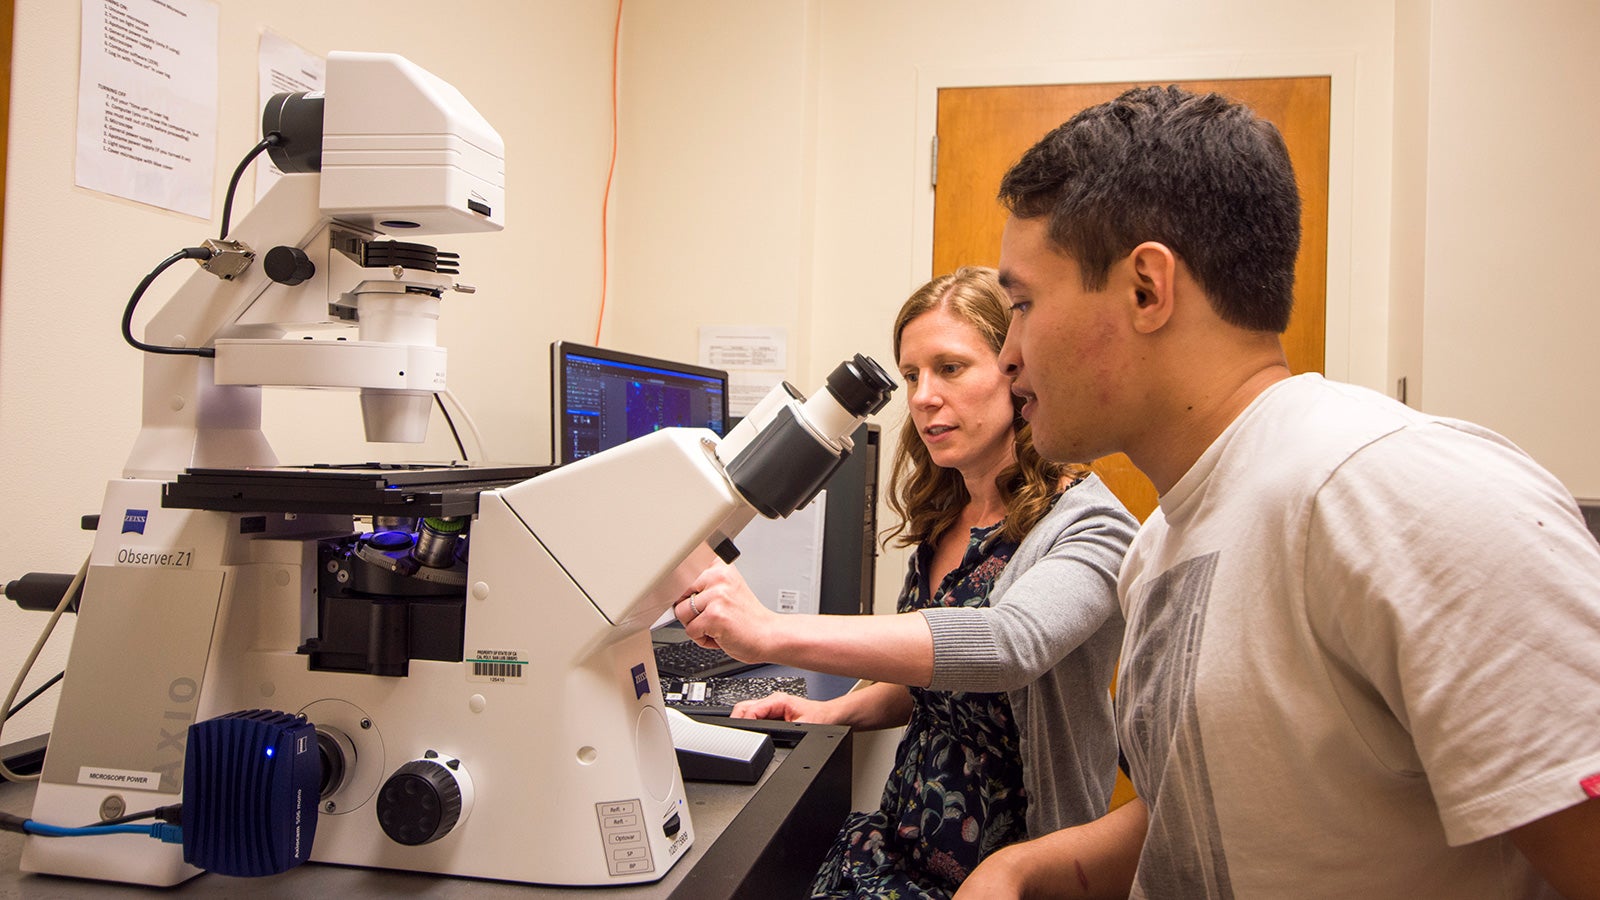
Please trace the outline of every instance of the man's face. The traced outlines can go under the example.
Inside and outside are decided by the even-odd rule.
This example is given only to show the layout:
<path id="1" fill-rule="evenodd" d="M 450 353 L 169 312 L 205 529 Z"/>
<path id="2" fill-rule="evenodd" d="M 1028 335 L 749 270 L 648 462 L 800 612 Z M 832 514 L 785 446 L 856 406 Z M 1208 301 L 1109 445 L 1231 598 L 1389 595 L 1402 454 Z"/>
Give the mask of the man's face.
<path id="1" fill-rule="evenodd" d="M 1117 267 L 1105 290 L 1085 291 L 1077 262 L 1057 250 L 1048 233 L 1048 218 L 1043 216 L 1025 219 L 1010 217 L 1003 233 L 999 272 L 1012 303 L 1012 320 L 999 362 L 1015 374 L 1014 392 L 1026 400 L 1022 414 L 1032 423 L 1034 444 L 1045 457 L 1062 462 L 1085 462 L 1122 449 L 1119 418 L 1123 414 L 1132 366 L 1128 350 L 1129 324 L 1118 291 Z"/>

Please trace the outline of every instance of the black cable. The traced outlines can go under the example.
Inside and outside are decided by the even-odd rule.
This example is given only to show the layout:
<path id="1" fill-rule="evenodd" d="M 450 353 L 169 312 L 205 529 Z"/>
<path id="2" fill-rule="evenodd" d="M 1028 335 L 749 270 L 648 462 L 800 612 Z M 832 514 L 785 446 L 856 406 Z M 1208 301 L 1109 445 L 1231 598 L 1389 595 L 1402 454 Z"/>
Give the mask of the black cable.
<path id="1" fill-rule="evenodd" d="M 440 394 L 436 392 L 434 396 L 437 405 L 451 433 L 459 454 L 464 463 L 468 461 L 468 456 L 461 438 Z"/>
<path id="2" fill-rule="evenodd" d="M 131 327 L 134 312 L 143 294 L 158 276 L 173 264 L 184 259 L 206 260 L 211 258 L 212 252 L 206 248 L 189 247 L 172 254 L 148 274 L 138 285 L 131 296 L 122 318 L 122 333 L 125 341 L 135 348 L 148 353 L 175 355 L 190 355 L 202 357 L 215 357 L 215 350 L 208 348 L 189 348 L 160 346 L 147 344 L 133 337 Z"/>
<path id="3" fill-rule="evenodd" d="M 8 720 L 51 687 L 64 678 L 64 671 L 58 673 L 44 683 L 6 712 L 4 720 Z"/>
<path id="4" fill-rule="evenodd" d="M 189 355 L 208 358 L 215 356 L 215 350 L 208 348 L 190 348 L 170 347 L 147 344 L 133 337 L 131 327 L 134 312 L 143 294 L 158 276 L 173 264 L 183 259 L 209 260 L 213 254 L 209 249 L 190 247 L 170 256 L 149 273 L 134 290 L 123 315 L 122 326 L 123 337 L 128 344 L 144 352 L 171 355 Z M 245 155 L 233 173 L 225 196 L 219 240 L 226 240 L 229 229 L 233 202 L 239 181 L 251 162 L 262 152 L 281 143 L 281 134 L 275 131 L 269 133 Z"/>
<path id="5" fill-rule="evenodd" d="M 165 822 L 176 824 L 181 822 L 182 803 L 142 811 L 92 823 L 88 827 L 118 825 L 150 818 L 158 818 Z"/>
<path id="6" fill-rule="evenodd" d="M 233 200 L 242 175 L 254 159 L 262 152 L 281 143 L 282 137 L 278 131 L 268 133 L 240 162 L 233 173 L 225 195 L 219 236 L 218 240 L 226 240 L 229 232 Z"/>
<path id="7" fill-rule="evenodd" d="M 133 337 L 131 327 L 134 312 L 143 294 L 158 276 L 173 264 L 183 259 L 207 260 L 212 258 L 213 252 L 205 248 L 190 247 L 182 250 L 170 256 L 149 273 L 134 290 L 123 315 L 122 326 L 123 337 L 129 345 L 144 352 L 171 355 L 189 355 L 209 358 L 215 356 L 215 350 L 208 348 L 187 348 L 162 346 L 147 344 Z M 245 155 L 233 173 L 225 196 L 219 240 L 226 240 L 229 229 L 233 202 L 239 181 L 251 162 L 262 152 L 281 143 L 281 134 L 275 131 L 269 133 Z"/>

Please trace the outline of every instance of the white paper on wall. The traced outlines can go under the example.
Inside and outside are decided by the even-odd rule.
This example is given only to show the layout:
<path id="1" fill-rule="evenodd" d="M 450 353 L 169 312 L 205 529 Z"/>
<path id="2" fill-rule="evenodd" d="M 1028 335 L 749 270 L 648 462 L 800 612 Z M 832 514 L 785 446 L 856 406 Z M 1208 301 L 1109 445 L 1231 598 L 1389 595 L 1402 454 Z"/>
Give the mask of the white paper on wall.
<path id="1" fill-rule="evenodd" d="M 729 372 L 729 414 L 734 417 L 743 417 L 784 379 L 787 367 L 787 337 L 785 328 L 768 326 L 702 326 L 699 331 L 699 363 Z"/>
<path id="2" fill-rule="evenodd" d="M 80 186 L 205 219 L 211 218 L 218 116 L 218 8 L 212 0 L 81 0 L 82 12 L 75 183 Z"/>
<path id="3" fill-rule="evenodd" d="M 273 95 L 280 93 L 316 92 L 324 90 L 326 77 L 326 59 L 269 30 L 261 34 L 258 63 L 258 110 L 264 109 Z M 255 197 L 258 201 L 283 174 L 270 160 L 268 154 L 262 154 L 255 163 Z"/>

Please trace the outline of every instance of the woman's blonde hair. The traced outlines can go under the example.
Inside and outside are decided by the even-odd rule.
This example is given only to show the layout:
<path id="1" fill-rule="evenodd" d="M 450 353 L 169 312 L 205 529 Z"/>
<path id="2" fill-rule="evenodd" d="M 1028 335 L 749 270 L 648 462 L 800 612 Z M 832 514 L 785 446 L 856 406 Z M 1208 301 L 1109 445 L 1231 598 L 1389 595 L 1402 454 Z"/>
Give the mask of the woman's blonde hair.
<path id="1" fill-rule="evenodd" d="M 960 472 L 934 464 L 912 418 L 907 414 L 894 456 L 887 502 L 901 521 L 883 533 L 883 541 L 904 547 L 935 539 L 955 523 L 969 496 Z M 996 355 L 1003 345 L 1010 320 L 1009 305 L 994 268 L 964 267 L 926 283 L 904 302 L 892 327 L 894 356 L 898 365 L 903 331 L 912 320 L 940 308 L 972 326 Z M 1088 472 L 1087 466 L 1053 463 L 1040 456 L 1031 439 L 1031 427 L 1020 415 L 1021 399 L 1013 396 L 1013 434 L 1016 462 L 995 478 L 1006 512 L 1003 536 L 1018 541 L 1048 512 L 1064 478 L 1079 479 Z"/>

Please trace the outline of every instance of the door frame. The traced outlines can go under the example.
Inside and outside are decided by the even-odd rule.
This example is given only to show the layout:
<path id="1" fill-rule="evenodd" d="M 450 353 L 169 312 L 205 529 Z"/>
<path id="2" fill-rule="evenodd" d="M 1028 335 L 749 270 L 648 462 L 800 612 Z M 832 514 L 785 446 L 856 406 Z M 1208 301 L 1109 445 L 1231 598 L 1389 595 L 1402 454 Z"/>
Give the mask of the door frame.
<path id="1" fill-rule="evenodd" d="M 916 159 L 912 174 L 914 234 L 909 284 L 924 284 L 932 274 L 934 195 L 931 182 L 939 89 L 954 88 L 1117 82 L 1168 82 L 1255 78 L 1330 77 L 1329 165 L 1325 374 L 1333 380 L 1350 381 L 1352 304 L 1351 283 L 1354 177 L 1355 91 L 1356 54 L 1324 51 L 1316 53 L 1229 55 L 1225 56 L 1071 61 L 1035 66 L 986 67 L 918 66 L 916 73 Z"/>

